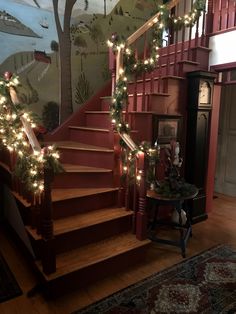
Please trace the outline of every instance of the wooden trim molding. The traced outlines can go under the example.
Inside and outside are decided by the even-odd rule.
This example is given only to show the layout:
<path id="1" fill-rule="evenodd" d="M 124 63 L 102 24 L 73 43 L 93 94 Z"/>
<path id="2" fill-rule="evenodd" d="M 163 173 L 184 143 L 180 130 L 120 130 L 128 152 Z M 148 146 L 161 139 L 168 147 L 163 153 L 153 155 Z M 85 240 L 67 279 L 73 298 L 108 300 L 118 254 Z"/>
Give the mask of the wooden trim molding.
<path id="1" fill-rule="evenodd" d="M 210 66 L 210 71 L 214 71 L 218 72 L 232 69 L 236 68 L 236 62 L 231 62 L 229 63 L 219 64 Z"/>

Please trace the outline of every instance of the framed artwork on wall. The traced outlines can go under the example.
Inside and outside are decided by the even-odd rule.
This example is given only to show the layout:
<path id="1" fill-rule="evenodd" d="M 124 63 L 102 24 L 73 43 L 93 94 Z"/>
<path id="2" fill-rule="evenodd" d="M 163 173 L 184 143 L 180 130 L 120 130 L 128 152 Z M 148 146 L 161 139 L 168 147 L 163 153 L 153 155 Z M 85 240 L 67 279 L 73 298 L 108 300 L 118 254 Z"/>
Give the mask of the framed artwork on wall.
<path id="1" fill-rule="evenodd" d="M 160 144 L 169 144 L 171 140 L 173 140 L 180 141 L 181 117 L 180 115 L 154 115 L 153 118 L 153 145 L 156 141 Z"/>

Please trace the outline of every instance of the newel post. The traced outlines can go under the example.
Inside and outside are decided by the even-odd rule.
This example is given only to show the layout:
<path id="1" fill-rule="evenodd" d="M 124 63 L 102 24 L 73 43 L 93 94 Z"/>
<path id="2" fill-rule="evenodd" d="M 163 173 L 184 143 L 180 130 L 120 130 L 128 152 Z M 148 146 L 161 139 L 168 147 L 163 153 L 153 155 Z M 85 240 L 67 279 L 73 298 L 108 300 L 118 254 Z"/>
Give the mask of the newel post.
<path id="1" fill-rule="evenodd" d="M 137 239 L 142 240 L 146 239 L 147 237 L 147 221 L 146 204 L 147 206 L 146 195 L 147 191 L 146 176 L 147 165 L 146 158 L 144 152 L 139 152 L 138 164 L 139 174 L 138 172 L 139 186 L 138 209 L 136 220 L 136 235 Z"/>
<path id="2" fill-rule="evenodd" d="M 45 167 L 44 170 L 44 192 L 42 204 L 41 209 L 41 224 L 42 246 L 42 261 L 43 269 L 44 273 L 48 274 L 52 273 L 56 271 L 56 260 L 54 242 L 53 228 L 52 209 L 51 188 L 51 184 L 53 180 L 53 174 L 52 170 Z"/>

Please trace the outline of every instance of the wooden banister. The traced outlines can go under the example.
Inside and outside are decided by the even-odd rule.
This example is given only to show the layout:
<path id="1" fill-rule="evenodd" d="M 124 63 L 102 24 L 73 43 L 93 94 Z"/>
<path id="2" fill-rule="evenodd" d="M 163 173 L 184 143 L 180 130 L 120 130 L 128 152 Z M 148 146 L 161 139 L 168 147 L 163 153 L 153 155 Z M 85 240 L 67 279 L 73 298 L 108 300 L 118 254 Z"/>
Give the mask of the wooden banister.
<path id="1" fill-rule="evenodd" d="M 24 131 L 26 135 L 33 150 L 34 151 L 40 151 L 41 149 L 41 147 L 37 139 L 33 130 L 32 129 L 30 124 L 24 116 L 23 114 L 20 118 L 21 121 L 24 128 Z M 10 86 L 9 89 L 10 95 L 12 102 L 14 105 L 18 105 L 20 102 L 14 88 Z"/>
<path id="2" fill-rule="evenodd" d="M 51 185 L 54 175 L 52 169 L 48 169 L 47 167 L 44 167 L 44 190 L 43 195 L 38 196 L 42 198 L 42 202 L 39 204 L 37 195 L 36 197 L 37 199 L 29 197 L 31 200 L 31 209 L 32 227 L 37 228 L 37 232 L 41 234 L 42 238 L 42 257 L 41 255 L 42 261 L 43 270 L 47 275 L 56 271 L 56 257 L 54 247 L 53 223 L 52 212 Z M 25 132 L 33 152 L 41 152 L 41 146 L 31 126 L 26 117 L 23 114 L 20 118 Z M 15 90 L 13 87 L 9 87 L 10 96 L 13 104 L 17 106 L 20 102 L 18 98 Z"/>
<path id="3" fill-rule="evenodd" d="M 160 13 L 158 12 L 144 24 L 136 31 L 131 35 L 128 37 L 126 42 L 128 46 L 132 44 L 133 43 L 146 32 L 156 23 L 157 23 L 158 19 Z M 179 0 L 172 0 L 167 6 L 168 9 L 170 10 L 174 7 L 179 3 Z"/>

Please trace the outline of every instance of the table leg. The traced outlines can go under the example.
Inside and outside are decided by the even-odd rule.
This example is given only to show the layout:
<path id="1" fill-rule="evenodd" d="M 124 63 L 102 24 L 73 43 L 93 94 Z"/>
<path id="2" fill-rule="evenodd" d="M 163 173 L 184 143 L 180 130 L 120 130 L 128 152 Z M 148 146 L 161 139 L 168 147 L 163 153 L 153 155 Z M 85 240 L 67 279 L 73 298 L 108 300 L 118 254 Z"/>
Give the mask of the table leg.
<path id="1" fill-rule="evenodd" d="M 176 205 L 176 209 L 179 215 L 179 226 L 180 238 L 180 242 L 181 252 L 184 259 L 186 257 L 185 250 L 186 252 L 186 248 L 184 236 L 184 231 L 182 227 L 182 218 L 181 214 L 182 206 L 183 202 L 179 201 Z"/>

